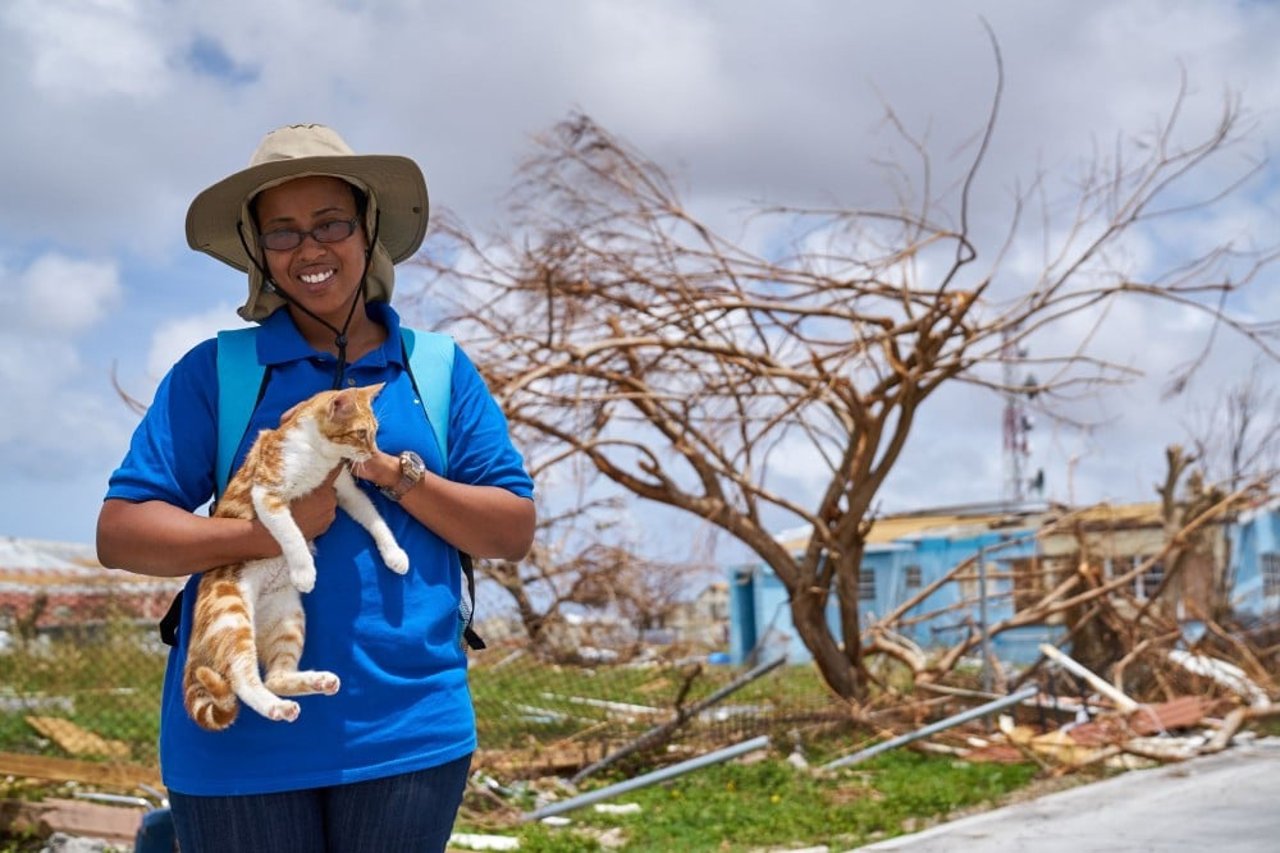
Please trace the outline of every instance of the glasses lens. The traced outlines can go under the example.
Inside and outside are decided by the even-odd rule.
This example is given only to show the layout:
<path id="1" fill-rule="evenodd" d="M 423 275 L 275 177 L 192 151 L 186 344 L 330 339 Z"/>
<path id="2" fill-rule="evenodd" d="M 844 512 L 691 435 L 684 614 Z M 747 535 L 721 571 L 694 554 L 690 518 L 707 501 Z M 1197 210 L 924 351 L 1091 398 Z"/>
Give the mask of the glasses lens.
<path id="1" fill-rule="evenodd" d="M 352 235 L 356 226 L 356 219 L 349 220 L 336 220 L 320 224 L 308 232 L 286 229 L 282 229 L 264 233 L 260 235 L 261 244 L 269 250 L 278 251 L 292 250 L 300 245 L 308 234 L 318 243 L 332 243 L 344 240 Z"/>
<path id="2" fill-rule="evenodd" d="M 345 240 L 353 233 L 355 226 L 355 220 L 336 220 L 319 225 L 312 230 L 311 234 L 318 242 L 329 243 Z"/>
<path id="3" fill-rule="evenodd" d="M 290 250 L 301 244 L 304 234 L 293 230 L 282 229 L 264 233 L 260 235 L 261 244 L 269 250 L 280 251 Z"/>

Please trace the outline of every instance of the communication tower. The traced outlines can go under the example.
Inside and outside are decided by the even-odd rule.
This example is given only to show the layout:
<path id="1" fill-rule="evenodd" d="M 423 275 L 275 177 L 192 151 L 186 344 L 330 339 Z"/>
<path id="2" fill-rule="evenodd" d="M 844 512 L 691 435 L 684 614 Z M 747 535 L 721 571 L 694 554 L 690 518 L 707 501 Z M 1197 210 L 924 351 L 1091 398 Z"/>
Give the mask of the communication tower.
<path id="1" fill-rule="evenodd" d="M 1044 485 L 1043 470 L 1036 471 L 1034 476 L 1027 476 L 1030 460 L 1030 446 L 1029 435 L 1034 425 L 1026 405 L 1037 394 L 1037 381 L 1028 371 L 1019 380 L 1019 373 L 1029 352 L 1015 341 L 1015 328 L 1004 330 L 1001 350 L 1003 413 L 1003 458 L 1004 478 L 1002 498 L 1007 502 L 1017 504 L 1027 501 L 1029 489 L 1042 494 Z"/>

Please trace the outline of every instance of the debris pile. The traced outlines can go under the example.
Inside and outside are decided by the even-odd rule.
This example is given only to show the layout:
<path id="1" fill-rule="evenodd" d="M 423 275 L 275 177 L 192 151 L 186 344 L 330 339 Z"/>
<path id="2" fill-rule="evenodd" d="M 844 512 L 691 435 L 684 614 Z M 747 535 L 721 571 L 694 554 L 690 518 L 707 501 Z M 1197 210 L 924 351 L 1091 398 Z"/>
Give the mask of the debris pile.
<path id="1" fill-rule="evenodd" d="M 1033 761 L 1054 775 L 1100 764 L 1115 769 L 1132 769 L 1157 763 L 1179 761 L 1224 750 L 1236 739 L 1252 736 L 1242 729 L 1246 721 L 1280 713 L 1280 705 L 1274 705 L 1267 692 L 1233 663 L 1202 654 L 1170 652 L 1165 656 L 1173 666 L 1214 683 L 1220 689 L 1175 695 L 1167 700 L 1140 703 L 1053 646 L 1040 647 L 1047 661 L 1093 690 L 1077 698 L 1034 687 L 1006 697 L 993 697 L 990 703 L 921 728 L 829 764 L 828 768 L 850 765 L 890 747 L 911 743 L 924 751 L 949 754 L 972 761 L 1007 762 Z M 949 731 L 984 715 L 995 718 L 995 727 L 982 735 L 958 734 Z M 929 735 L 947 733 L 947 739 L 923 740 Z M 1055 673 L 1049 672 L 1045 680 L 1052 684 Z"/>

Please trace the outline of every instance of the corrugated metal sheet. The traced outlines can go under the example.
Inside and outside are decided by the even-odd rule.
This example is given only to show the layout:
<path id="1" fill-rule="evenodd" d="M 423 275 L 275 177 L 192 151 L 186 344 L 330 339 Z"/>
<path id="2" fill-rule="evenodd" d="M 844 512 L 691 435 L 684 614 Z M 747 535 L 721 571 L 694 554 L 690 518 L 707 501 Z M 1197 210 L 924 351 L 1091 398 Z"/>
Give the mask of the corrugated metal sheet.
<path id="1" fill-rule="evenodd" d="M 1009 531 L 1032 529 L 1062 517 L 1066 510 L 1010 511 L 1006 510 L 984 511 L 981 505 L 975 505 L 972 511 L 956 508 L 935 512 L 927 511 L 882 517 L 874 521 L 867 537 L 868 544 L 883 545 L 907 539 L 932 538 L 961 539 L 994 529 Z M 1163 524 L 1159 501 L 1116 505 L 1102 504 L 1078 511 L 1074 518 L 1085 528 L 1157 527 Z M 807 546 L 810 531 L 808 525 L 784 531 L 778 535 L 778 541 L 794 552 Z"/>
<path id="2" fill-rule="evenodd" d="M 63 593 L 84 592 L 105 587 L 126 587 L 134 593 L 180 587 L 185 578 L 158 578 L 105 569 L 97 559 L 95 548 L 86 544 L 0 536 L 0 590 L 33 592 L 55 586 Z"/>
<path id="3" fill-rule="evenodd" d="M 63 571 L 73 574 L 103 570 L 94 549 L 87 544 L 60 542 L 12 537 L 0 537 L 0 571 Z"/>

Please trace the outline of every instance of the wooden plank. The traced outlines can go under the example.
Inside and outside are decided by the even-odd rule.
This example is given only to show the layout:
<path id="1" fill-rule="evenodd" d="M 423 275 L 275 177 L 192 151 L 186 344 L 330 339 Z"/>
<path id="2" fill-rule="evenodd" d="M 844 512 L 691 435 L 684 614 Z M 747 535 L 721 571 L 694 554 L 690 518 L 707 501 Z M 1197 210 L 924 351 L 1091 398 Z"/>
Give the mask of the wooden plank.
<path id="1" fill-rule="evenodd" d="M 141 783 L 163 791 L 163 786 L 158 769 L 142 765 L 120 762 L 109 762 L 103 763 L 54 757 L 11 753 L 0 753 L 0 774 L 39 779 L 56 782 L 76 782 L 131 792 L 136 792 Z"/>
<path id="2" fill-rule="evenodd" d="M 108 758 L 125 759 L 130 756 L 129 744 L 114 740 L 109 741 L 65 718 L 37 716 L 26 716 L 24 720 L 42 735 L 51 739 L 67 752 L 77 756 L 100 756 Z"/>

